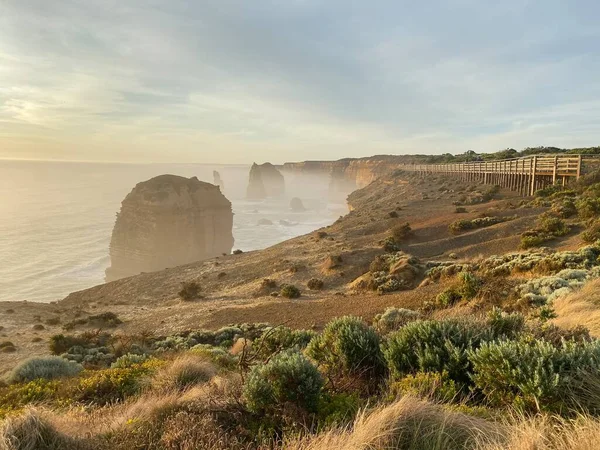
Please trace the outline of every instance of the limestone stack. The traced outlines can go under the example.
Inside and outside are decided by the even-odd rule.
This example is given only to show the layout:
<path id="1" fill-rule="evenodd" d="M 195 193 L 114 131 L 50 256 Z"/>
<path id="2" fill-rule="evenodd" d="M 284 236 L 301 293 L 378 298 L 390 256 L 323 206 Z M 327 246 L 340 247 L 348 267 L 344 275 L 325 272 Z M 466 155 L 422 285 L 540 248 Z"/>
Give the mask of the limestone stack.
<path id="1" fill-rule="evenodd" d="M 285 192 L 285 182 L 284 177 L 275 166 L 269 163 L 265 163 L 261 165 L 254 163 L 251 168 L 249 178 L 249 184 L 247 190 L 247 198 L 256 200 L 271 197 L 275 197 L 283 195 Z"/>
<path id="2" fill-rule="evenodd" d="M 213 170 L 213 178 L 214 182 L 213 184 L 220 187 L 222 193 L 223 192 L 224 194 L 225 190 L 225 186 L 224 181 L 223 181 L 219 172 L 215 170 L 214 172 Z"/>
<path id="3" fill-rule="evenodd" d="M 113 230 L 110 248 L 111 265 L 106 271 L 106 282 L 145 272 L 149 272 L 210 258 L 231 252 L 234 242 L 232 233 L 233 219 L 231 204 L 217 186 L 199 181 L 196 177 L 188 178 L 171 175 L 162 175 L 136 185 L 134 189 L 124 199 Z"/>

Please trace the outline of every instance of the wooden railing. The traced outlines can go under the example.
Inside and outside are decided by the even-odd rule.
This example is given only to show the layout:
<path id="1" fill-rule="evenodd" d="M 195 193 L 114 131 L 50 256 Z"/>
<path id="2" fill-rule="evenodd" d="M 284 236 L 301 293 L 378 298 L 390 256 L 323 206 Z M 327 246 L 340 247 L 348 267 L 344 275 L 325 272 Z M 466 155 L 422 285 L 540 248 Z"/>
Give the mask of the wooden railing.
<path id="1" fill-rule="evenodd" d="M 538 190 L 553 184 L 560 183 L 564 186 L 569 182 L 594 169 L 600 169 L 600 157 L 589 155 L 535 155 L 521 158 L 493 161 L 479 161 L 458 163 L 436 164 L 405 164 L 397 167 L 402 170 L 417 172 L 423 175 L 434 173 L 451 174 L 467 181 L 480 181 L 487 184 L 497 184 L 519 192 L 523 195 L 532 195 Z"/>

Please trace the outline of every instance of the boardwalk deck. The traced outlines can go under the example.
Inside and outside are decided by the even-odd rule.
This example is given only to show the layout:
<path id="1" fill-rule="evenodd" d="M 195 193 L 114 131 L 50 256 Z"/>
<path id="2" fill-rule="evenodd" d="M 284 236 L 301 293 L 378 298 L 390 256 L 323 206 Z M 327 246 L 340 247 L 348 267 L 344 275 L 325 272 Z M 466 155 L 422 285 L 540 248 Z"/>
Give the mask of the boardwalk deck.
<path id="1" fill-rule="evenodd" d="M 478 181 L 487 184 L 496 184 L 520 192 L 523 196 L 532 195 L 538 190 L 557 183 L 564 185 L 595 169 L 600 169 L 600 157 L 589 155 L 535 155 L 522 158 L 492 161 L 480 161 L 459 163 L 437 164 L 411 164 L 399 165 L 399 169 L 418 173 L 425 176 L 432 173 L 440 173 L 456 176 L 466 181 Z"/>

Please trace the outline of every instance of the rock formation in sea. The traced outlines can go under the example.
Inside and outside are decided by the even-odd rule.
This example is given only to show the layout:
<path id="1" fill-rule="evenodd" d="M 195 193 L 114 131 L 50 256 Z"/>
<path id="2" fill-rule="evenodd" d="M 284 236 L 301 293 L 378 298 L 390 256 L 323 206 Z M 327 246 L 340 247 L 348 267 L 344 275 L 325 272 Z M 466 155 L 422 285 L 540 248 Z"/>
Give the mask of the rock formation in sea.
<path id="1" fill-rule="evenodd" d="M 210 258 L 231 252 L 234 242 L 232 233 L 233 219 L 231 204 L 217 186 L 199 181 L 196 177 L 188 178 L 171 175 L 162 175 L 144 182 L 138 183 L 123 201 L 114 226 L 110 247 L 111 266 L 106 270 L 106 282 L 145 272 L 149 272 Z"/>
<path id="2" fill-rule="evenodd" d="M 285 193 L 285 181 L 283 176 L 275 166 L 269 163 L 265 163 L 261 165 L 254 163 L 251 168 L 249 178 L 249 184 L 247 190 L 247 199 L 263 199 L 267 197 L 274 197 L 282 195 Z"/>
<path id="3" fill-rule="evenodd" d="M 224 182 L 221 177 L 220 173 L 217 171 L 213 171 L 213 175 L 214 185 L 219 186 L 221 190 L 221 192 L 225 192 L 225 186 Z"/>
<path id="4" fill-rule="evenodd" d="M 301 199 L 297 197 L 295 197 L 291 199 L 290 204 L 290 209 L 294 212 L 302 212 L 306 210 Z"/>

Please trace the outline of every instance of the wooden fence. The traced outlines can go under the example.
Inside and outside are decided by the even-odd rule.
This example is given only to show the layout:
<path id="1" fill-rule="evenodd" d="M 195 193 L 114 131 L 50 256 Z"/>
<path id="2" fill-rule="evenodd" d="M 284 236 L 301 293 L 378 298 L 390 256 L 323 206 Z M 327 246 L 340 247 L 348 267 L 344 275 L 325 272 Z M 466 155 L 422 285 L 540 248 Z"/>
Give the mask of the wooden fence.
<path id="1" fill-rule="evenodd" d="M 488 184 L 496 184 L 518 192 L 525 196 L 532 195 L 538 190 L 557 183 L 564 185 L 595 169 L 600 169 L 600 157 L 588 155 L 536 155 L 521 158 L 493 161 L 483 161 L 441 164 L 405 164 L 397 167 L 402 170 L 417 172 L 424 176 L 434 173 L 439 173 L 455 176 L 466 181 L 476 181 Z"/>

